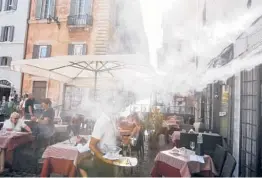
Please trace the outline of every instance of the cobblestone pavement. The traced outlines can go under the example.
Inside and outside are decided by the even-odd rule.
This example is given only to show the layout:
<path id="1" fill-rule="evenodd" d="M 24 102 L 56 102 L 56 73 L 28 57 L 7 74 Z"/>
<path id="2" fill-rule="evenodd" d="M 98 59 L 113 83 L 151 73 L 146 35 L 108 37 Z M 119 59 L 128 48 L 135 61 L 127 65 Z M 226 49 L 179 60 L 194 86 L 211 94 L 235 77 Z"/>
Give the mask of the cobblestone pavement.
<path id="1" fill-rule="evenodd" d="M 132 177 L 150 177 L 150 173 L 152 168 L 154 164 L 154 159 L 156 155 L 158 152 L 158 150 L 150 150 L 148 146 L 148 142 L 146 139 L 145 144 L 145 149 L 144 158 L 141 158 L 139 162 L 137 167 L 133 168 L 132 172 L 131 174 L 131 170 L 127 170 L 127 172 L 125 175 L 125 176 Z M 40 175 L 31 174 L 32 170 L 31 171 L 29 167 L 28 171 L 24 172 L 13 172 L 6 170 L 1 174 L 0 173 L 0 177 L 37 177 Z M 55 175 L 50 175 L 53 177 L 62 177 L 58 175 L 53 174 Z M 170 147 L 168 146 L 164 148 L 160 149 L 162 150 L 167 149 Z"/>

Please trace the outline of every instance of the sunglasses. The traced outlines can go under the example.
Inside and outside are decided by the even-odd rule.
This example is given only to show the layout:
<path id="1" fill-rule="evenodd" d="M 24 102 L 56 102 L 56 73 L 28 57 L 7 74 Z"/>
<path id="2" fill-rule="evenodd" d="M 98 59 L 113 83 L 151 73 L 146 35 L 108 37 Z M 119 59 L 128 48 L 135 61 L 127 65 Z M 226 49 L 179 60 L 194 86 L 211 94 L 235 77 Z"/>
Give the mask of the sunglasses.
<path id="1" fill-rule="evenodd" d="M 15 118 L 13 119 L 18 120 L 20 118 Z"/>

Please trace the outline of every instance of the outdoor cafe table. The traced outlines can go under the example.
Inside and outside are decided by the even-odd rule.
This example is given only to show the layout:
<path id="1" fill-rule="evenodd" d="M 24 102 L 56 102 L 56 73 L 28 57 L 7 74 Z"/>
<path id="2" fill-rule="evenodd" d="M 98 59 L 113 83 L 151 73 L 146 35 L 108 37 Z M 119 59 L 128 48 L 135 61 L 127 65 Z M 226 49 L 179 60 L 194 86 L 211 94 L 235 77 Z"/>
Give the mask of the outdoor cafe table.
<path id="1" fill-rule="evenodd" d="M 212 175 L 216 175 L 216 171 L 211 157 L 207 155 L 204 156 L 204 159 L 205 163 L 195 162 L 197 161 L 191 161 L 188 157 L 181 155 L 174 155 L 169 151 L 171 150 L 165 150 L 167 151 L 163 151 L 159 152 L 155 159 L 155 164 L 151 172 L 151 176 L 154 177 L 162 177 L 160 176 L 169 177 L 190 177 L 194 173 L 202 173 L 205 175 L 211 176 Z"/>
<path id="2" fill-rule="evenodd" d="M 41 177 L 48 177 L 51 173 L 55 173 L 61 175 L 71 177 L 75 177 L 76 175 L 77 165 L 80 160 L 85 157 L 91 156 L 91 152 L 88 152 L 80 153 L 75 145 L 76 141 L 76 136 L 69 139 L 72 141 L 67 140 L 63 142 L 60 142 L 56 144 L 49 146 L 44 152 L 42 156 L 43 159 L 44 157 L 44 161 L 41 173 Z M 88 138 L 87 134 L 86 136 L 80 136 L 86 138 Z"/>
<path id="3" fill-rule="evenodd" d="M 19 146 L 27 143 L 33 141 L 34 138 L 31 133 L 21 132 L 8 132 L 4 133 L 0 131 L 0 171 L 1 173 L 4 169 L 4 164 L 5 160 L 10 161 L 12 160 L 12 151 Z"/>

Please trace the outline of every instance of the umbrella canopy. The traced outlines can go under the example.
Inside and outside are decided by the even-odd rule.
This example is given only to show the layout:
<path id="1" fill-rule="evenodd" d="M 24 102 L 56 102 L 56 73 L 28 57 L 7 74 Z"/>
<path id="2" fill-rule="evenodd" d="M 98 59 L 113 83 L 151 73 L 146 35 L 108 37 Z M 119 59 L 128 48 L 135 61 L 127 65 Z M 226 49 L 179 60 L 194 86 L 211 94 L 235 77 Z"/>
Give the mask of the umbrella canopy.
<path id="1" fill-rule="evenodd" d="M 11 70 L 48 78 L 60 81 L 70 85 L 94 88 L 94 89 L 99 88 L 100 84 L 107 85 L 103 87 L 112 86 L 116 84 L 115 82 L 122 80 L 125 78 L 136 77 L 148 77 L 153 74 L 153 70 L 148 63 L 144 63 L 143 61 L 146 61 L 144 55 L 86 55 L 84 56 L 61 56 L 46 58 L 37 59 L 21 60 L 13 61 L 11 64 Z"/>

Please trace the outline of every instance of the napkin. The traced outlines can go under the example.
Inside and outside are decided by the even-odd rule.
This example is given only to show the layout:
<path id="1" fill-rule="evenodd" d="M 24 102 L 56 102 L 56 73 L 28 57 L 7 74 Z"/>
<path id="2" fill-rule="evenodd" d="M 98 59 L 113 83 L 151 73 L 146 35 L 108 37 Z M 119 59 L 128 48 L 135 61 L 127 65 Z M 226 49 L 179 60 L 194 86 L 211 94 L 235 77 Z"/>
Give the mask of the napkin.
<path id="1" fill-rule="evenodd" d="M 190 161 L 200 162 L 201 163 L 205 163 L 204 158 L 203 156 L 194 155 L 190 155 L 189 157 Z"/>
<path id="2" fill-rule="evenodd" d="M 85 145 L 81 144 L 77 144 L 77 148 L 80 153 L 82 153 L 90 151 L 89 144 L 90 140 L 88 140 L 88 141 Z"/>

